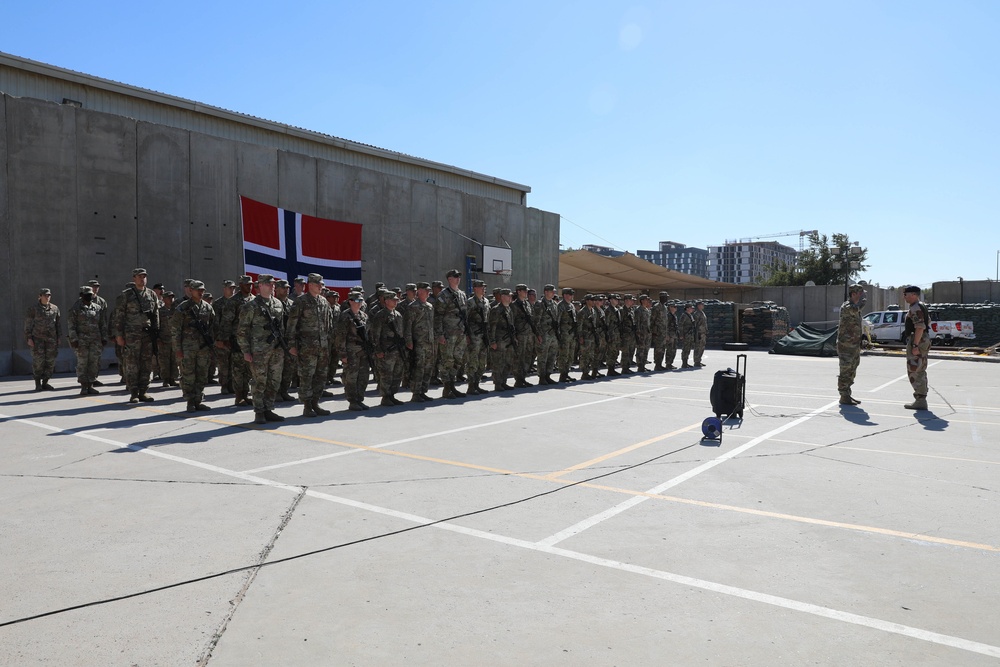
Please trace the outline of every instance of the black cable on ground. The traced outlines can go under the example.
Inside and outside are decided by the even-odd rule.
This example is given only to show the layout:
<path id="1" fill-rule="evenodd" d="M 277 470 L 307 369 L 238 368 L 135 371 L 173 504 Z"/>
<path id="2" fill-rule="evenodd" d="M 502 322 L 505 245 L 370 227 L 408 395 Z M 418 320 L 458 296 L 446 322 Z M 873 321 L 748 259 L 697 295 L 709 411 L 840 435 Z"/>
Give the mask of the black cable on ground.
<path id="1" fill-rule="evenodd" d="M 512 501 L 404 528 L 302 553 L 268 562 L 244 566 L 127 594 L 48 611 L 0 623 L 1 628 L 68 612 L 130 599 L 238 573 L 276 565 L 360 544 L 406 533 L 444 523 L 509 507 L 527 502 L 622 472 L 640 467 L 696 446 L 700 443 L 696 442 L 631 465 L 597 475 Z"/>

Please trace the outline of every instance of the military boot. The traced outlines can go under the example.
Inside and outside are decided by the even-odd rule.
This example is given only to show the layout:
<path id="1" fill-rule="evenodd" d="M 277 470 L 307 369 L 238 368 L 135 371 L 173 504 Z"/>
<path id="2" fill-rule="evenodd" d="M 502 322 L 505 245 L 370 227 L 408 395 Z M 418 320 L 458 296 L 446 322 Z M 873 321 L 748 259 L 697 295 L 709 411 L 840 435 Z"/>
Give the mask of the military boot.
<path id="1" fill-rule="evenodd" d="M 457 383 L 454 381 L 451 383 L 452 397 L 457 398 L 461 398 L 466 396 L 467 392 L 463 392 L 457 389 L 455 385 Z"/>
<path id="2" fill-rule="evenodd" d="M 327 416 L 331 414 L 330 411 L 323 408 L 319 405 L 319 399 L 315 397 L 312 401 L 312 407 L 314 412 L 319 416 Z"/>
<path id="3" fill-rule="evenodd" d="M 411 403 L 420 403 L 428 401 L 424 396 L 425 395 L 415 392 L 414 392 L 410 400 Z"/>
<path id="4" fill-rule="evenodd" d="M 313 407 L 311 398 L 303 402 L 303 410 L 302 417 L 313 418 L 318 416 Z"/>
<path id="5" fill-rule="evenodd" d="M 915 397 L 915 400 L 911 403 L 905 404 L 904 407 L 905 409 L 916 410 L 928 410 L 929 408 L 925 397 Z"/>
<path id="6" fill-rule="evenodd" d="M 851 397 L 850 393 L 841 392 L 839 402 L 842 405 L 855 405 Z"/>
<path id="7" fill-rule="evenodd" d="M 405 402 L 401 400 L 396 398 L 395 394 L 393 394 L 389 397 L 393 405 L 397 406 L 405 404 L 403 403 Z"/>
<path id="8" fill-rule="evenodd" d="M 94 380 L 91 384 L 91 386 L 95 387 L 99 387 L 104 385 L 104 383 L 99 380 Z"/>
<path id="9" fill-rule="evenodd" d="M 387 395 L 382 397 L 379 405 L 382 407 L 394 407 L 395 404 L 390 396 Z"/>
<path id="10" fill-rule="evenodd" d="M 453 382 L 448 381 L 443 382 L 443 387 L 442 398 L 448 399 L 457 397 L 454 395 Z"/>
<path id="11" fill-rule="evenodd" d="M 264 411 L 255 411 L 255 416 L 254 423 L 259 425 L 263 425 L 267 423 L 267 420 Z"/>
<path id="12" fill-rule="evenodd" d="M 611 377 L 615 376 L 619 376 L 622 374 L 621 373 L 612 367 L 607 371 L 607 376 Z"/>
<path id="13" fill-rule="evenodd" d="M 638 371 L 636 372 L 643 373 L 647 372 L 646 364 L 640 364 L 638 367 Z"/>
<path id="14" fill-rule="evenodd" d="M 128 402 L 133 404 L 137 404 L 139 401 L 139 396 L 137 391 L 132 391 Z"/>
<path id="15" fill-rule="evenodd" d="M 264 414 L 266 421 L 271 422 L 281 422 L 285 421 L 285 417 L 279 415 L 272 410 L 265 410 Z"/>
<path id="16" fill-rule="evenodd" d="M 81 382 L 81 387 L 79 395 L 82 396 L 88 395 L 88 383 L 84 382 Z"/>
<path id="17" fill-rule="evenodd" d="M 278 399 L 282 401 L 291 402 L 295 401 L 294 397 L 291 396 L 288 392 L 289 387 L 288 383 L 282 383 L 279 387 L 277 395 Z"/>
<path id="18" fill-rule="evenodd" d="M 667 369 L 661 364 L 659 363 L 656 363 L 653 369 L 653 371 L 662 371 Z"/>
<path id="19" fill-rule="evenodd" d="M 41 389 L 48 391 L 54 391 L 55 389 L 48 381 L 49 378 L 45 377 L 41 381 Z"/>
<path id="20" fill-rule="evenodd" d="M 94 389 L 94 383 L 86 383 L 85 387 L 87 395 L 99 395 L 100 392 Z"/>

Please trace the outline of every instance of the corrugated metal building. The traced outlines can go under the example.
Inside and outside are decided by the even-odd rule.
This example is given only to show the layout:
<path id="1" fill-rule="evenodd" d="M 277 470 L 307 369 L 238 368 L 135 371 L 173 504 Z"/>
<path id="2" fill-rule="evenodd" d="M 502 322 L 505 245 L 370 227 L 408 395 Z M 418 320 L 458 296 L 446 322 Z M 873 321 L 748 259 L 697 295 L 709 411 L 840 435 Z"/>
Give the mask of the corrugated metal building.
<path id="1" fill-rule="evenodd" d="M 135 265 L 148 268 L 151 280 L 175 289 L 184 277 L 203 279 L 212 291 L 221 291 L 221 280 L 238 276 L 243 269 L 239 195 L 310 215 L 363 224 L 363 281 L 368 291 L 378 279 L 392 286 L 411 281 L 441 279 L 449 268 L 464 269 L 466 256 L 482 257 L 477 242 L 512 247 L 513 281 L 539 286 L 558 279 L 559 215 L 525 206 L 530 187 L 467 170 L 0 53 L 0 255 L 14 278 L 12 320 L 0 326 L 0 374 L 27 372 L 27 349 L 21 333 L 22 314 L 43 286 L 54 290 L 53 301 L 68 311 L 81 285 L 95 277 L 105 285 L 101 294 L 112 302 Z M 58 368 L 68 370 L 72 356 L 65 349 Z M 502 283 L 497 275 L 483 274 L 491 287 Z"/>

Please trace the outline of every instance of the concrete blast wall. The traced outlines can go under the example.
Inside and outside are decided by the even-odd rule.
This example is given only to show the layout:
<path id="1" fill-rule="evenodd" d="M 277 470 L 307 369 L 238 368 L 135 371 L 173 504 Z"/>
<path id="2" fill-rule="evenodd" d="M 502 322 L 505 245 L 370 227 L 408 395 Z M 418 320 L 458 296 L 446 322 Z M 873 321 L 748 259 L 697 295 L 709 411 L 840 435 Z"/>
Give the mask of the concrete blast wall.
<path id="1" fill-rule="evenodd" d="M 363 224 L 363 283 L 369 292 L 377 280 L 396 287 L 412 281 L 442 279 L 449 268 L 464 270 L 467 253 L 481 258 L 479 247 L 444 227 L 493 246 L 508 242 L 513 250 L 513 280 L 538 286 L 558 279 L 559 215 L 367 169 L 66 105 L 3 95 L 0 115 L 0 260 L 5 260 L 13 280 L 11 318 L 0 325 L 0 374 L 29 372 L 27 349 L 22 336 L 23 315 L 42 286 L 53 289 L 53 301 L 66 313 L 77 297 L 78 287 L 93 277 L 102 281 L 101 295 L 112 303 L 137 265 L 148 269 L 150 284 L 160 282 L 179 293 L 183 277 L 201 278 L 219 296 L 223 279 L 237 277 L 243 270 L 239 194 L 301 213 Z M 69 370 L 73 360 L 67 347 L 61 353 L 57 371 Z M 501 284 L 496 275 L 482 275 L 490 287 Z"/>

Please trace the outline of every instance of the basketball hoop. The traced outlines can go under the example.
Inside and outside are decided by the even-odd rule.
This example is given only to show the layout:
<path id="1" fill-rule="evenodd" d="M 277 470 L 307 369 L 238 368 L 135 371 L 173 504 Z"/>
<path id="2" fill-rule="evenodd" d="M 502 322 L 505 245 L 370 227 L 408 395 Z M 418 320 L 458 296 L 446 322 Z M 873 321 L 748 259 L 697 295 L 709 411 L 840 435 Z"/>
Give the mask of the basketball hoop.
<path id="1" fill-rule="evenodd" d="M 504 284 L 509 284 L 511 279 L 512 274 L 512 270 L 498 270 L 494 272 L 501 277 Z"/>

